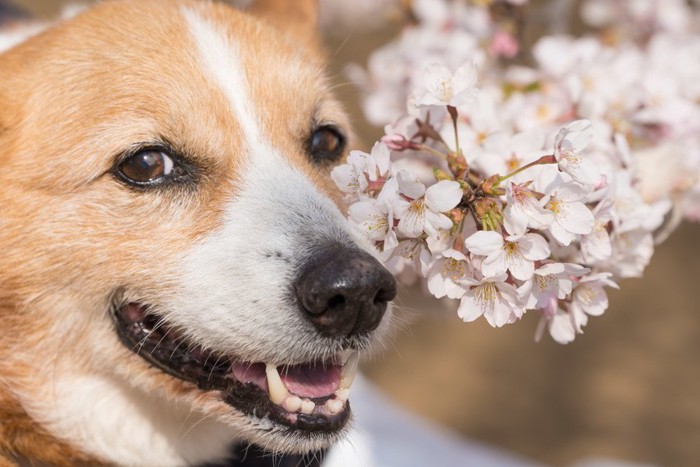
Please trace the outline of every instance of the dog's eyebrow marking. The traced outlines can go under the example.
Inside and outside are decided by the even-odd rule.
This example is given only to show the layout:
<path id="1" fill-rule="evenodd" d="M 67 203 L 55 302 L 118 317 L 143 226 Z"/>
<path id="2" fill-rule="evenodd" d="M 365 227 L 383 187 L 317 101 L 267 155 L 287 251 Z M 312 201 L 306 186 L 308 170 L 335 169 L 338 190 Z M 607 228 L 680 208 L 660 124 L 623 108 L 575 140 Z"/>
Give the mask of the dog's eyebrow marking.
<path id="1" fill-rule="evenodd" d="M 249 149 L 259 147 L 262 141 L 258 118 L 247 92 L 249 85 L 242 65 L 237 55 L 236 45 L 229 40 L 223 32 L 218 30 L 215 25 L 207 21 L 191 9 L 183 8 L 183 13 L 187 22 L 190 33 L 210 74 L 214 79 L 227 98 L 242 129 Z"/>

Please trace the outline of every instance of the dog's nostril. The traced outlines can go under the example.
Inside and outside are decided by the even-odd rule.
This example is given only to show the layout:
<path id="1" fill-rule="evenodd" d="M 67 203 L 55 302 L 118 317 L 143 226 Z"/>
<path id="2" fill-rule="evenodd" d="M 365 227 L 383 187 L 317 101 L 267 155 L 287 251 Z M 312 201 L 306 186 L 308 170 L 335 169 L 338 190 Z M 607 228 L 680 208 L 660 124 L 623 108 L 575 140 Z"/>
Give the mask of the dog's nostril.
<path id="1" fill-rule="evenodd" d="M 376 328 L 380 323 L 389 302 L 395 296 L 396 286 L 392 275 L 373 257 L 364 251 L 340 245 L 336 245 L 326 248 L 315 255 L 303 268 L 294 285 L 297 298 L 309 320 L 323 336 L 343 336 L 366 333 Z"/>
<path id="2" fill-rule="evenodd" d="M 332 309 L 337 307 L 345 303 L 346 301 L 345 297 L 342 295 L 335 295 L 328 300 L 328 309 Z"/>
<path id="3" fill-rule="evenodd" d="M 391 291 L 383 289 L 380 289 L 375 296 L 374 300 L 374 304 L 385 304 L 393 299 L 395 295 L 395 291 Z"/>

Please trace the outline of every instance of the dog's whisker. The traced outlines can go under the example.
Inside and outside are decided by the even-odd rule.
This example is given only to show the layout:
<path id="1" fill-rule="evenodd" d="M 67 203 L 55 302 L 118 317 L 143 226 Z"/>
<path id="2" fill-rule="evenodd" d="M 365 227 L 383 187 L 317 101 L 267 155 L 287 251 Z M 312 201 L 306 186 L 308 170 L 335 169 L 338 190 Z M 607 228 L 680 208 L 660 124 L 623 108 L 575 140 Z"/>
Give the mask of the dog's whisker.
<path id="1" fill-rule="evenodd" d="M 211 381 L 211 377 L 214 371 L 217 367 L 219 362 L 222 357 L 220 356 L 219 356 L 213 366 L 209 373 L 209 375 L 207 379 L 207 381 Z"/>
<path id="2" fill-rule="evenodd" d="M 164 322 L 164 319 L 161 318 L 151 330 L 147 332 L 147 333 L 143 338 L 132 350 L 133 351 L 138 355 L 149 338 L 153 333 L 159 329 Z M 138 350 L 134 350 L 137 346 Z"/>

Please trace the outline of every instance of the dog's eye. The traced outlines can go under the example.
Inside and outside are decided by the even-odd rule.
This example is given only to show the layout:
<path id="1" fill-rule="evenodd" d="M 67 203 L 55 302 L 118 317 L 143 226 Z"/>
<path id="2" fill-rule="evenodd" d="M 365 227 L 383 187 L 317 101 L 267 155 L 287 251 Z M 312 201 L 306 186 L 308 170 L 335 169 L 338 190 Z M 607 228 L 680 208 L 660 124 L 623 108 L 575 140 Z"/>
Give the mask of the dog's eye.
<path id="1" fill-rule="evenodd" d="M 157 181 L 172 174 L 176 167 L 173 161 L 168 155 L 161 151 L 155 150 L 143 150 L 131 156 L 119 165 L 119 172 L 129 181 L 138 184 L 145 184 Z"/>
<path id="2" fill-rule="evenodd" d="M 342 154 L 345 148 L 345 138 L 338 129 L 332 126 L 323 126 L 316 129 L 311 136 L 310 143 L 310 153 L 315 162 L 333 161 L 337 160 Z"/>

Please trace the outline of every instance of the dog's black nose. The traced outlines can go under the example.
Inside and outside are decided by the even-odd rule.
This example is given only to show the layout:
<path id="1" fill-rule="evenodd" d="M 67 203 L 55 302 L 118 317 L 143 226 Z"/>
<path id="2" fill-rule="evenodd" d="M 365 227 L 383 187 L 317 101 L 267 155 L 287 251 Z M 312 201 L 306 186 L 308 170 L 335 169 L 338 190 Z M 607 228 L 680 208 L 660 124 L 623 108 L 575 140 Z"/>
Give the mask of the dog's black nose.
<path id="1" fill-rule="evenodd" d="M 323 336 L 336 337 L 367 333 L 378 326 L 387 308 L 388 303 L 396 296 L 396 283 L 393 277 L 379 262 L 366 252 L 358 249 L 339 245 L 328 247 L 314 255 L 302 269 L 294 285 L 296 295 L 307 317 Z"/>

